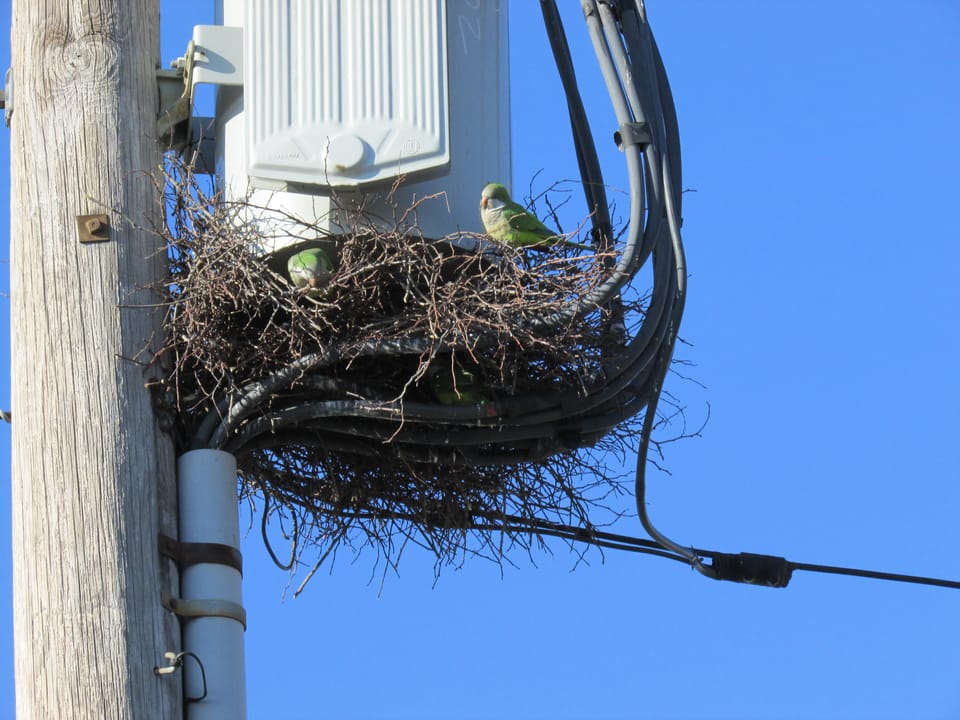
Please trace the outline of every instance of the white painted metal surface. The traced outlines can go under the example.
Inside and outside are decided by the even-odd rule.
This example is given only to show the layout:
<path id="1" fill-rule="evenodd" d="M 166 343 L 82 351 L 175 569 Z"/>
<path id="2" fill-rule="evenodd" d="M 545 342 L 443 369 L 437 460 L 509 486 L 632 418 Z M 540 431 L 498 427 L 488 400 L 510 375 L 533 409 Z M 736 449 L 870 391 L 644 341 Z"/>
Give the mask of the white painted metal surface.
<path id="1" fill-rule="evenodd" d="M 217 167 L 229 196 L 262 208 L 250 211 L 264 222 L 283 224 L 290 215 L 314 220 L 316 228 L 301 227 L 272 239 L 261 251 L 269 253 L 331 233 L 347 232 L 353 220 L 350 209 L 362 204 L 371 214 L 390 219 L 424 197 L 437 196 L 417 207 L 416 226 L 425 236 L 439 238 L 460 231 L 481 231 L 478 213 L 480 190 L 490 180 L 510 184 L 510 131 L 506 0 L 218 0 L 217 22 L 244 28 L 244 54 L 265 53 L 255 44 L 288 34 L 287 49 L 299 48 L 306 59 L 283 61 L 268 74 L 245 58 L 245 88 L 220 87 L 217 103 Z M 429 18 L 443 21 L 428 38 Z M 341 32 L 357 32 L 365 37 L 348 41 Z M 294 79 L 283 79 L 279 66 L 296 73 Z M 327 34 L 307 39 L 306 27 Z M 389 194 L 398 177 L 403 179 L 398 191 Z M 246 25 L 255 22 L 266 23 L 267 29 Z M 437 70 L 444 54 L 445 70 Z"/>
<path id="2" fill-rule="evenodd" d="M 245 20 L 245 54 L 248 168 L 250 176 L 311 184 L 348 187 L 443 167 L 449 162 L 446 17 L 445 0 L 247 0 Z"/>
<path id="3" fill-rule="evenodd" d="M 192 80 L 194 85 L 205 83 L 220 85 L 243 85 L 243 30 L 239 27 L 227 27 L 220 25 L 196 25 L 193 30 L 193 39 L 196 51 Z"/>

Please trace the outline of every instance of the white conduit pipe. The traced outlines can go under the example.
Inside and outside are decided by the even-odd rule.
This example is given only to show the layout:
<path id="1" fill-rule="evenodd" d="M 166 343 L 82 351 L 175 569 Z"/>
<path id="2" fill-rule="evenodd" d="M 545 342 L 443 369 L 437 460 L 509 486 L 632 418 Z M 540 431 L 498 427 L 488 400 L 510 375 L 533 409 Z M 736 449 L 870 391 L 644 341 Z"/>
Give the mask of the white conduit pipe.
<path id="1" fill-rule="evenodd" d="M 181 618 L 182 628 L 185 713 L 187 720 L 246 720 L 246 702 L 244 645 L 245 617 L 242 606 L 242 575 L 236 568 L 216 563 L 200 563 L 183 567 L 180 578 L 182 606 L 191 610 Z M 239 549 L 239 531 L 236 460 L 233 455 L 219 450 L 200 449 L 187 452 L 178 459 L 179 538 L 181 543 L 215 543 Z"/>

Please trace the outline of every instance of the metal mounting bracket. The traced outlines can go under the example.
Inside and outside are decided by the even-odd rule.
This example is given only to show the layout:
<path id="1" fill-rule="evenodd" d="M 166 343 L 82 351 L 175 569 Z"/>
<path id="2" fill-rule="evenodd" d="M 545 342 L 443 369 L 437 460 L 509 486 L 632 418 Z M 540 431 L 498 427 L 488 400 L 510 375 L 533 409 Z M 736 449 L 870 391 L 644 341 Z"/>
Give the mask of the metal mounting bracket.
<path id="1" fill-rule="evenodd" d="M 243 28 L 217 25 L 199 25 L 194 27 L 193 36 L 187 47 L 185 54 L 171 63 L 171 69 L 163 69 L 156 71 L 160 101 L 160 112 L 157 125 L 158 139 L 171 149 L 181 150 L 194 139 L 192 118 L 195 86 L 202 83 L 239 86 L 243 84 Z"/>
<path id="2" fill-rule="evenodd" d="M 170 148 L 180 149 L 185 146 L 189 139 L 188 133 L 193 103 L 193 73 L 196 51 L 195 43 L 191 39 L 184 56 L 172 62 L 172 70 L 158 70 L 157 77 L 160 100 L 160 114 L 157 125 L 158 139 Z"/>

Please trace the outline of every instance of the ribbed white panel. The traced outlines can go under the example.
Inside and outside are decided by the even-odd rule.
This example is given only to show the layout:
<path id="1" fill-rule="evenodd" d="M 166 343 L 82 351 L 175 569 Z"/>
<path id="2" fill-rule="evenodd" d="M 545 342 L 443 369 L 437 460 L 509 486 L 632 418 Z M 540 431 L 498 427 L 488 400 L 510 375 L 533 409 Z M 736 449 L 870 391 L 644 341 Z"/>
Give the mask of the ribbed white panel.
<path id="1" fill-rule="evenodd" d="M 440 167 L 449 163 L 446 2 L 442 0 L 246 0 L 245 37 L 245 96 L 248 169 L 250 176 L 290 182 L 337 186 L 364 184 Z"/>

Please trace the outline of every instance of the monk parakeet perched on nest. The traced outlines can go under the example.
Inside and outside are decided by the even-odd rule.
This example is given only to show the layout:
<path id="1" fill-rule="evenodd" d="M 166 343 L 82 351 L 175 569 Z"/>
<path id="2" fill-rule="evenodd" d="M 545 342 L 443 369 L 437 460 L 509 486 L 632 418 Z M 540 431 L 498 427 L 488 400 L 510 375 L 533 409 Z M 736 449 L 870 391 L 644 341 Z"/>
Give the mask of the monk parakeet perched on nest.
<path id="1" fill-rule="evenodd" d="M 497 183 L 490 183 L 483 188 L 480 207 L 481 219 L 487 234 L 495 240 L 517 248 L 528 248 L 543 251 L 554 245 L 561 245 L 586 250 L 591 248 L 564 239 L 563 235 L 549 229 L 536 217 L 511 199 L 504 185 Z"/>
<path id="2" fill-rule="evenodd" d="M 457 365 L 453 369 L 448 359 L 439 361 L 428 369 L 428 376 L 433 393 L 438 402 L 445 405 L 465 405 L 486 402 L 489 398 L 476 375 L 471 371 Z"/>
<path id="3" fill-rule="evenodd" d="M 329 255 L 320 247 L 314 247 L 297 252 L 289 258 L 287 266 L 290 279 L 296 288 L 312 288 L 308 295 L 315 298 L 322 294 L 316 291 L 325 287 L 332 276 L 334 267 Z"/>

